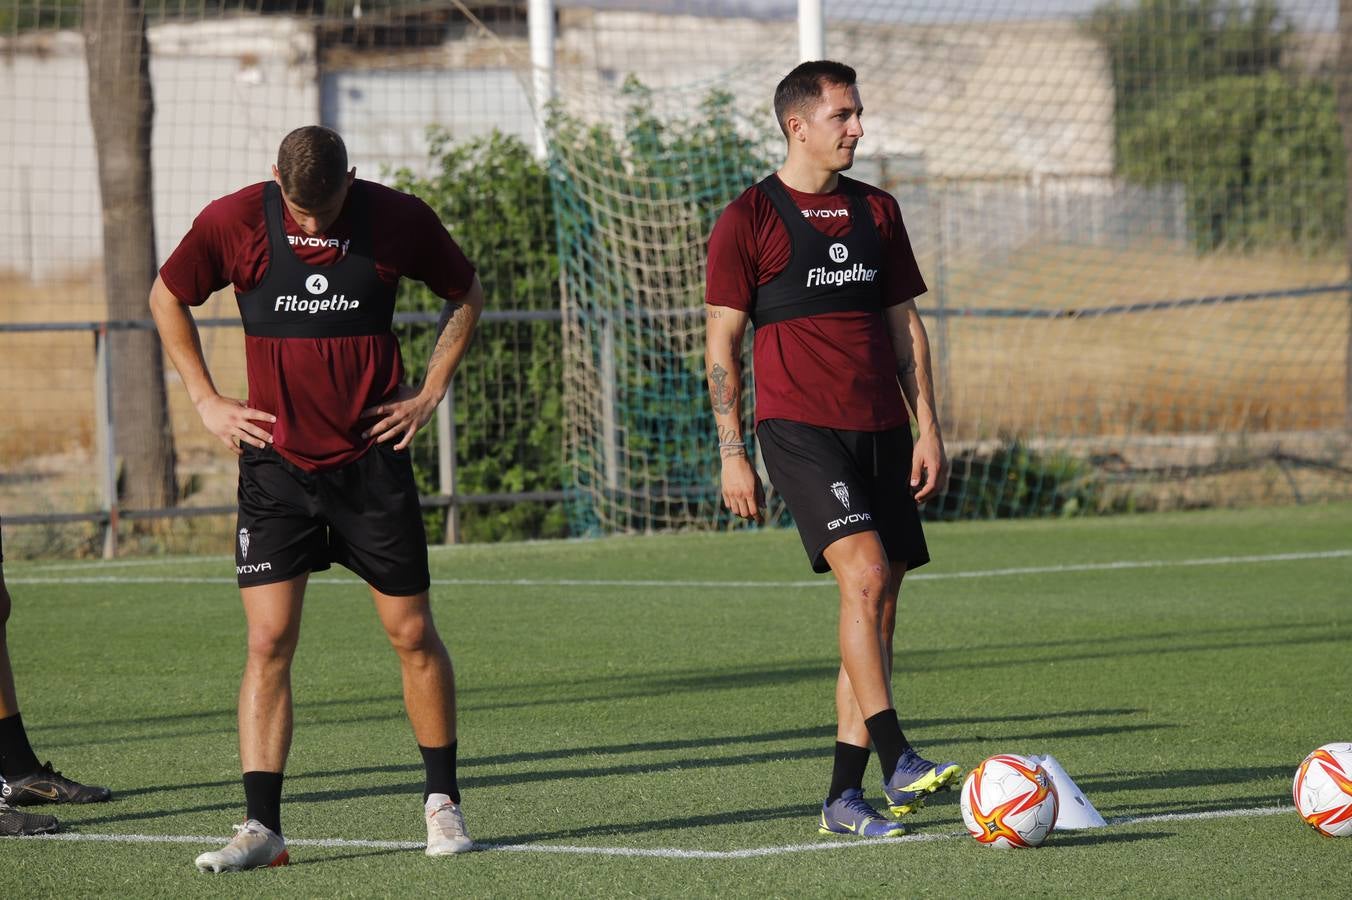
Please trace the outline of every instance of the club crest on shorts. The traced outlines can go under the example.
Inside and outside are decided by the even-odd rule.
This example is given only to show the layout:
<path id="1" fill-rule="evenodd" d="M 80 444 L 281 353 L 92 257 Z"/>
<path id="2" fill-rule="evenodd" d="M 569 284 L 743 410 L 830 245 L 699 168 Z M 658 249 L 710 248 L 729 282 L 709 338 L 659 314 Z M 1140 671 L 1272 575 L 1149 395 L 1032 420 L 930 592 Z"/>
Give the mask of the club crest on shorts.
<path id="1" fill-rule="evenodd" d="M 246 560 L 248 552 L 250 540 L 249 532 L 247 528 L 243 528 L 239 530 L 238 539 L 241 552 L 241 559 Z"/>
<path id="2" fill-rule="evenodd" d="M 833 494 L 847 511 L 850 507 L 849 491 L 847 484 L 843 481 L 838 481 L 831 484 L 830 488 Z"/>

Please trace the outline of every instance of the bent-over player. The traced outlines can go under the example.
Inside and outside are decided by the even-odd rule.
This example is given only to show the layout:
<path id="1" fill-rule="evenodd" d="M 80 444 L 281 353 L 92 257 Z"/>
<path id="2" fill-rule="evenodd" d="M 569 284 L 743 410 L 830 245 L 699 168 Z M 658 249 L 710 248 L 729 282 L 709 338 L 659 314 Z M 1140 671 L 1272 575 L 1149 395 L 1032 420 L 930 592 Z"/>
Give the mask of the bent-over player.
<path id="1" fill-rule="evenodd" d="M 298 642 L 306 584 L 310 574 L 340 562 L 367 582 L 381 623 L 400 661 L 405 706 L 425 765 L 424 814 L 430 856 L 469 850 L 456 775 L 457 738 L 452 664 L 430 614 L 427 546 L 408 448 L 417 430 L 430 420 L 464 354 L 484 302 L 476 272 L 430 207 L 415 197 L 355 177 L 338 133 L 312 125 L 294 130 L 282 140 L 272 178 L 210 203 L 161 269 L 149 301 L 165 348 L 206 428 L 240 457 L 235 563 L 247 625 L 247 655 L 239 696 L 239 740 L 247 817 L 225 848 L 198 856 L 198 869 L 216 872 L 286 864 L 288 857 L 280 817 L 283 774 L 292 736 L 291 662 Z M 219 395 L 207 367 L 190 308 L 232 283 L 245 331 L 248 402 Z M 404 386 L 400 347 L 391 327 L 398 281 L 404 276 L 421 281 L 446 301 L 423 384 Z"/>

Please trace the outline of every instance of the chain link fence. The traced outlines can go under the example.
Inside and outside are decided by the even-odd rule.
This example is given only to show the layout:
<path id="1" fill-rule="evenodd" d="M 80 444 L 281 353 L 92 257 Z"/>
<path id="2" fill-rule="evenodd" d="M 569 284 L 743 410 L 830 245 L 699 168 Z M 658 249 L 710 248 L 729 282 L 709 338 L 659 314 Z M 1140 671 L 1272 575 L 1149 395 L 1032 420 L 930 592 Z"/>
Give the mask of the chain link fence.
<path id="1" fill-rule="evenodd" d="M 769 107 L 775 82 L 800 59 L 796 4 L 781 2 L 277 2 L 0 0 L 0 121 L 0 388 L 8 410 L 0 437 L 0 508 L 9 555 L 88 555 L 169 550 L 219 552 L 232 526 L 234 458 L 205 431 L 148 329 L 145 294 L 156 268 L 209 200 L 267 178 L 279 139 L 293 127 L 318 122 L 342 131 L 359 174 L 417 193 L 431 204 L 480 270 L 491 311 L 441 413 L 414 444 L 432 540 L 487 540 L 726 525 L 700 365 L 703 243 L 721 206 L 777 164 L 782 147 Z M 956 471 L 952 490 L 928 515 L 950 518 L 1085 513 L 1352 497 L 1352 311 L 1348 299 L 1346 129 L 1339 91 L 1352 71 L 1329 0 L 865 1 L 825 7 L 825 54 L 856 66 L 868 114 L 856 175 L 896 194 L 930 291 L 919 300 L 935 345 L 940 403 Z M 243 338 L 228 290 L 196 310 L 210 368 L 223 394 L 245 396 Z M 411 373 L 421 372 L 437 300 L 406 284 L 398 327 Z"/>

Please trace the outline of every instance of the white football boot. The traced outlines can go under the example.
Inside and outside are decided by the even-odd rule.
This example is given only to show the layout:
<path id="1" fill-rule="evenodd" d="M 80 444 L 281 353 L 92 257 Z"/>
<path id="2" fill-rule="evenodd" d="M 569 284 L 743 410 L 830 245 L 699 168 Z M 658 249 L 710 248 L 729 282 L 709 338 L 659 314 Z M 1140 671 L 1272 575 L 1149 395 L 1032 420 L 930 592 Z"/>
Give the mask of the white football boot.
<path id="1" fill-rule="evenodd" d="M 474 845 L 466 830 L 464 818 L 459 806 L 451 800 L 447 794 L 435 793 L 429 795 L 424 808 L 427 830 L 426 856 L 443 856 L 461 853 L 472 850 Z"/>
<path id="2" fill-rule="evenodd" d="M 203 853 L 196 858 L 196 865 L 199 871 L 216 873 L 288 865 L 289 858 L 284 839 L 279 835 L 256 820 L 251 819 L 240 825 L 234 826 L 236 834 L 221 850 Z"/>

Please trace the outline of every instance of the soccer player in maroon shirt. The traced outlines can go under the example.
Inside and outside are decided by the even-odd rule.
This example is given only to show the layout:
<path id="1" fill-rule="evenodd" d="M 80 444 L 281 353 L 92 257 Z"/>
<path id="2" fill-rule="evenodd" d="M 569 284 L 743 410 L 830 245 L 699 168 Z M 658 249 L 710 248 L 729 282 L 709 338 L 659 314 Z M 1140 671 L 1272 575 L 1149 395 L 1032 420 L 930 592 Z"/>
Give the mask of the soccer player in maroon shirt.
<path id="1" fill-rule="evenodd" d="M 91 803 L 109 800 L 112 794 L 108 788 L 81 784 L 65 777 L 48 763 L 40 764 L 29 742 L 20 712 L 8 649 L 6 626 L 11 612 L 12 600 L 5 584 L 3 572 L 3 550 L 0 546 L 0 786 L 0 836 L 21 836 L 55 832 L 58 828 L 56 817 L 22 812 L 14 807 L 50 803 Z"/>
<path id="2" fill-rule="evenodd" d="M 819 822 L 821 832 L 882 836 L 904 833 L 902 824 L 886 819 L 864 800 L 862 787 L 871 741 L 878 754 L 888 806 L 897 817 L 921 807 L 925 793 L 952 787 L 961 773 L 957 763 L 930 763 L 911 747 L 900 728 L 891 692 L 892 652 L 899 591 L 904 573 L 929 561 L 917 507 L 944 489 L 948 468 L 933 393 L 928 338 L 913 298 L 926 291 L 894 197 L 839 173 L 850 168 L 862 133 L 863 106 L 852 67 L 818 60 L 798 66 L 778 84 L 773 105 L 789 149 L 781 169 L 739 196 L 721 215 L 710 238 L 706 282 L 707 378 L 718 432 L 724 504 L 739 517 L 760 520 L 765 502 L 761 483 L 747 456 L 742 432 L 740 348 L 748 321 L 754 324 L 755 433 L 770 479 L 790 508 L 815 572 L 833 571 L 841 597 L 838 639 L 842 662 L 835 690 L 838 724 L 833 774 Z M 907 405 L 919 432 L 913 443 Z"/>
<path id="3" fill-rule="evenodd" d="M 292 737 L 291 665 L 298 638 L 308 575 L 338 561 L 368 582 L 377 613 L 400 660 L 405 704 L 426 768 L 424 804 L 429 856 L 469 851 L 456 777 L 455 693 L 451 660 L 430 616 L 427 546 L 408 448 L 417 430 L 430 420 L 464 355 L 485 300 L 476 273 L 430 207 L 415 197 L 354 177 L 341 136 L 326 127 L 297 128 L 282 140 L 272 179 L 209 203 L 160 271 L 149 300 L 161 338 L 206 428 L 239 456 L 236 572 L 247 622 L 247 654 L 239 701 L 239 738 L 247 810 L 245 822 L 225 848 L 198 856 L 198 869 L 215 872 L 286 864 L 288 857 L 279 822 L 283 772 Z M 220 396 L 209 373 L 189 308 L 230 283 L 235 289 L 245 333 L 248 401 Z M 406 386 L 398 342 L 390 328 L 399 278 L 419 279 L 445 301 L 434 348 L 421 386 Z"/>

